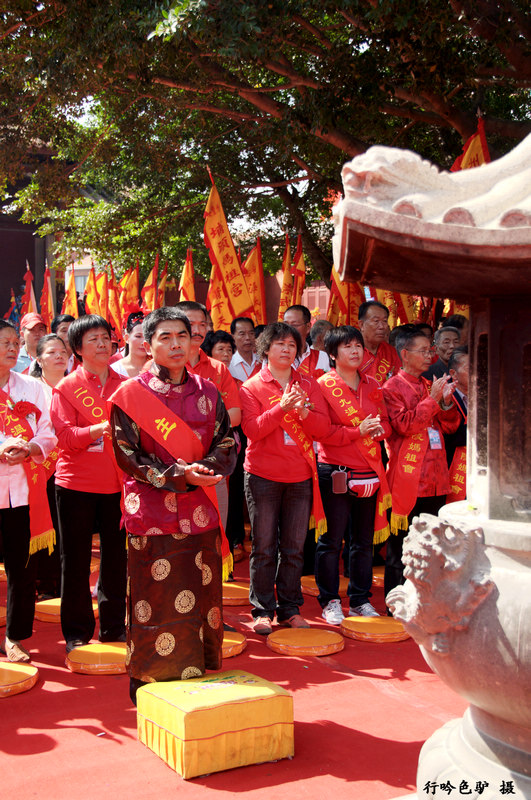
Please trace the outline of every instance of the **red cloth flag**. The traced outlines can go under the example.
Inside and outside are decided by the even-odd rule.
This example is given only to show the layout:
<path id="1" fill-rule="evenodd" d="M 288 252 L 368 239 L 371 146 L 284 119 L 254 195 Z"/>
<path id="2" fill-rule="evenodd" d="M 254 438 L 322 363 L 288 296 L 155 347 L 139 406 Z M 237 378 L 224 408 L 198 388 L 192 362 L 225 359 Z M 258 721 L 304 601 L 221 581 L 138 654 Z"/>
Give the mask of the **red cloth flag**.
<path id="1" fill-rule="evenodd" d="M 289 239 L 286 232 L 285 239 L 285 246 L 282 264 L 282 284 L 278 315 L 278 321 L 282 321 L 284 317 L 284 313 L 291 304 L 291 300 L 293 295 L 293 278 L 291 272 L 291 255 Z"/>
<path id="2" fill-rule="evenodd" d="M 10 301 L 11 304 L 9 310 L 5 313 L 3 318 L 7 320 L 9 320 L 11 316 L 14 312 L 16 307 L 16 301 L 15 294 L 13 288 L 11 288 L 11 292 Z"/>
<path id="3" fill-rule="evenodd" d="M 228 227 L 225 215 L 217 189 L 211 176 L 212 186 L 204 214 L 205 219 L 204 230 L 204 242 L 209 251 L 209 255 L 212 265 L 218 270 L 214 274 L 216 280 L 221 280 L 224 286 L 229 307 L 231 319 L 240 316 L 252 316 L 252 304 L 242 271 Z"/>
<path id="4" fill-rule="evenodd" d="M 462 153 L 455 161 L 451 168 L 452 172 L 479 166 L 484 163 L 490 162 L 490 156 L 486 139 L 483 117 L 479 117 L 476 133 L 469 138 L 463 147 Z"/>
<path id="5" fill-rule="evenodd" d="M 266 324 L 266 308 L 263 266 L 260 241 L 259 237 L 257 237 L 257 244 L 251 251 L 244 263 L 242 265 L 242 270 L 253 305 L 253 315 L 257 324 Z"/>
<path id="6" fill-rule="evenodd" d="M 108 277 L 106 271 L 105 271 L 96 275 L 96 284 L 100 314 L 105 320 L 108 320 Z"/>
<path id="7" fill-rule="evenodd" d="M 96 278 L 93 265 L 90 270 L 86 285 L 84 290 L 85 300 L 85 309 L 88 314 L 100 314 L 100 310 L 98 294 L 96 282 Z"/>
<path id="8" fill-rule="evenodd" d="M 72 263 L 71 271 L 70 273 L 62 306 L 61 313 L 70 315 L 78 319 L 77 290 L 76 292 L 75 279 L 74 266 Z"/>
<path id="9" fill-rule="evenodd" d="M 116 280 L 113 268 L 111 263 L 109 263 L 110 271 L 110 277 L 108 280 L 108 319 L 109 323 L 114 329 L 119 341 L 122 341 L 122 318 L 118 286 Z"/>
<path id="10" fill-rule="evenodd" d="M 157 291 L 159 255 L 158 253 L 156 256 L 154 265 L 141 291 L 142 303 L 141 308 L 145 315 L 149 313 L 157 308 L 158 293 Z"/>
<path id="11" fill-rule="evenodd" d="M 38 313 L 37 305 L 33 285 L 33 276 L 29 267 L 29 264 L 26 260 L 26 271 L 24 276 L 25 288 L 22 296 L 21 317 L 28 313 Z"/>
<path id="12" fill-rule="evenodd" d="M 51 322 L 55 315 L 54 311 L 51 278 L 51 274 L 49 268 L 46 266 L 42 291 L 40 298 L 40 312 L 46 326 L 48 333 L 51 328 Z"/>
<path id="13" fill-rule="evenodd" d="M 184 267 L 182 271 L 178 289 L 180 293 L 179 300 L 182 301 L 195 301 L 194 274 L 192 248 L 188 248 Z"/>
<path id="14" fill-rule="evenodd" d="M 165 304 L 165 296 L 167 280 L 167 276 L 168 262 L 166 261 L 165 265 L 161 274 L 160 280 L 158 285 L 157 304 L 157 308 L 162 308 Z"/>
<path id="15" fill-rule="evenodd" d="M 137 259 L 136 267 L 132 268 L 125 273 L 120 282 L 122 292 L 120 296 L 120 300 L 123 320 L 130 314 L 140 310 L 139 299 L 139 265 Z"/>
<path id="16" fill-rule="evenodd" d="M 297 242 L 297 246 L 294 258 L 293 274 L 294 278 L 293 285 L 293 292 L 291 305 L 299 305 L 302 301 L 302 295 L 305 285 L 305 279 L 306 275 L 304 259 L 302 248 L 302 239 L 299 233 Z"/>

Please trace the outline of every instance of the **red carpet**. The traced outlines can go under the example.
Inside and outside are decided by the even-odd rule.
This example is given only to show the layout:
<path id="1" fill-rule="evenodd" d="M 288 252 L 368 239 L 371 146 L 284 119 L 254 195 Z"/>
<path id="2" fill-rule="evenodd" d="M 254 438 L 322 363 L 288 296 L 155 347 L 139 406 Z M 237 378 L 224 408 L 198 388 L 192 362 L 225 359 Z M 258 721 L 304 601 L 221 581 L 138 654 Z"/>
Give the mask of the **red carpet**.
<path id="1" fill-rule="evenodd" d="M 129 702 L 127 676 L 88 676 L 71 673 L 64 667 L 64 646 L 59 625 L 37 622 L 29 645 L 41 679 L 35 688 L 24 694 L 0 700 L 0 774 L 3 797 L 24 799 L 75 800 L 109 797 L 113 800 L 150 799 L 179 796 L 180 800 L 198 800 L 214 790 L 222 796 L 253 796 L 253 800 L 333 798 L 337 800 L 382 800 L 414 792 L 418 753 L 425 739 L 445 722 L 462 714 L 467 705 L 430 672 L 413 640 L 390 644 L 373 644 L 346 639 L 344 652 L 325 658 L 296 658 L 274 654 L 250 627 L 249 607 L 225 608 L 225 620 L 249 636 L 245 652 L 224 662 L 224 669 L 241 668 L 274 681 L 293 693 L 295 714 L 295 759 L 252 766 L 185 781 L 136 740 L 136 712 Z M 305 596 L 304 615 L 315 625 L 324 624 L 316 598 Z M 378 610 L 384 611 L 383 589 L 375 589 L 373 601 Z M 237 576 L 247 576 L 248 560 L 237 565 Z M 0 583 L 0 605 L 5 605 L 5 583 Z"/>

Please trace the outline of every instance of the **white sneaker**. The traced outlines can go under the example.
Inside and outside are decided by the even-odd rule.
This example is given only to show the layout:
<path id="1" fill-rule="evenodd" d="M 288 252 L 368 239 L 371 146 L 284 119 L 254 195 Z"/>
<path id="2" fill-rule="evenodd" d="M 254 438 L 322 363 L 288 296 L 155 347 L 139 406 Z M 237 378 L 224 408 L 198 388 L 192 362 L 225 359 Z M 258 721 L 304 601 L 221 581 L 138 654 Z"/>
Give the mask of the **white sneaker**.
<path id="1" fill-rule="evenodd" d="M 367 602 L 359 606 L 351 608 L 349 612 L 350 616 L 378 617 L 380 616 L 371 603 Z"/>
<path id="2" fill-rule="evenodd" d="M 344 618 L 344 614 L 342 609 L 340 599 L 333 599 L 322 609 L 322 617 L 328 624 L 335 625 L 340 625 Z"/>

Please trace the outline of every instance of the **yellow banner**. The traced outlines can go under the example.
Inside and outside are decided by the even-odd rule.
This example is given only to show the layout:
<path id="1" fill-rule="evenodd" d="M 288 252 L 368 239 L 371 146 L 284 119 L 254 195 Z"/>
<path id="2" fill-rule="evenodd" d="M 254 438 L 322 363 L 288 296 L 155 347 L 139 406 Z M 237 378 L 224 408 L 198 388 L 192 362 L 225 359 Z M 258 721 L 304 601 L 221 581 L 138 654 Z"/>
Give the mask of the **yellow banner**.
<path id="1" fill-rule="evenodd" d="M 153 268 L 150 272 L 141 292 L 142 302 L 142 310 L 146 315 L 157 308 L 158 292 L 157 293 L 158 287 L 157 283 L 158 277 L 159 254 L 157 254 Z"/>
<path id="2" fill-rule="evenodd" d="M 291 272 L 291 255 L 288 235 L 286 234 L 285 246 L 282 264 L 282 277 L 283 275 L 278 315 L 278 320 L 283 321 L 285 311 L 291 305 L 291 301 L 293 294 L 293 278 Z"/>
<path id="3" fill-rule="evenodd" d="M 253 306 L 253 317 L 256 324 L 266 324 L 266 309 L 263 267 L 260 240 L 257 236 L 257 244 L 251 251 L 248 257 L 242 265 L 242 270 Z"/>
<path id="4" fill-rule="evenodd" d="M 195 301 L 194 272 L 193 264 L 192 249 L 188 248 L 185 262 L 178 288 L 180 293 L 179 301 Z"/>
<path id="5" fill-rule="evenodd" d="M 252 303 L 238 259 L 234 245 L 229 231 L 224 212 L 218 192 L 213 182 L 204 215 L 205 219 L 204 230 L 204 240 L 209 252 L 211 262 L 217 269 L 217 279 L 222 281 L 225 287 L 227 299 L 232 318 L 239 316 L 245 316 L 252 313 Z"/>
<path id="6" fill-rule="evenodd" d="M 304 258 L 302 247 L 302 239 L 299 233 L 296 251 L 294 258 L 293 277 L 293 292 L 291 305 L 300 305 L 302 302 L 302 296 L 305 286 L 305 280 L 306 274 Z"/>
<path id="7" fill-rule="evenodd" d="M 95 314 L 100 315 L 100 307 L 95 273 L 93 267 L 91 267 L 84 292 L 85 296 L 85 307 L 87 314 Z"/>

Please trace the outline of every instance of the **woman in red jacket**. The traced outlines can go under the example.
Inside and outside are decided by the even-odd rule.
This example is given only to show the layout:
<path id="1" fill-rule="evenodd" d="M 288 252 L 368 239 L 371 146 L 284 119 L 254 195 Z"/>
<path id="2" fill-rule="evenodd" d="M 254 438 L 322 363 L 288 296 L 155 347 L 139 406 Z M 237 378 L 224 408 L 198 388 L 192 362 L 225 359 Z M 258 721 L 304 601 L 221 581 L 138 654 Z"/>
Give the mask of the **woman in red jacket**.
<path id="1" fill-rule="evenodd" d="M 62 584 L 61 599 L 61 623 L 67 651 L 89 642 L 93 635 L 95 625 L 89 581 L 92 540 L 93 532 L 99 532 L 101 556 L 98 590 L 100 641 L 125 641 L 126 539 L 121 523 L 120 495 L 121 481 L 113 451 L 106 402 L 123 380 L 109 366 L 112 350 L 110 326 L 101 316 L 87 315 L 75 320 L 69 328 L 68 335 L 73 352 L 83 364 L 56 385 L 52 398 L 51 415 L 58 439 L 60 450 L 56 470 L 56 491 L 61 541 Z"/>
<path id="2" fill-rule="evenodd" d="M 242 405 L 242 426 L 248 441 L 244 465 L 245 475 L 245 489 L 252 529 L 252 552 L 250 558 L 250 595 L 256 632 L 266 635 L 272 631 L 271 624 L 276 612 L 279 623 L 292 627 L 309 627 L 298 611 L 303 602 L 300 584 L 303 564 L 303 549 L 312 509 L 317 531 L 321 531 L 325 525 L 318 488 L 313 441 L 327 433 L 330 426 L 326 405 L 315 381 L 298 373 L 292 366 L 302 347 L 300 336 L 295 328 L 280 322 L 266 326 L 258 341 L 257 355 L 263 364 L 260 372 L 244 383 L 240 390 Z"/>
<path id="3" fill-rule="evenodd" d="M 319 442 L 318 459 L 319 482 L 328 529 L 318 541 L 316 551 L 316 580 L 319 590 L 318 600 L 323 609 L 322 617 L 330 624 L 340 624 L 344 617 L 339 596 L 339 563 L 342 540 L 350 518 L 351 530 L 349 557 L 349 591 L 350 615 L 379 616 L 369 601 L 372 581 L 372 541 L 384 541 L 389 533 L 386 511 L 390 504 L 390 496 L 381 456 L 380 441 L 391 433 L 381 389 L 375 379 L 359 371 L 364 355 L 363 335 L 352 326 L 342 326 L 328 332 L 325 337 L 325 348 L 334 366 L 332 370 L 319 378 L 318 382 L 329 408 L 334 433 Z"/>

